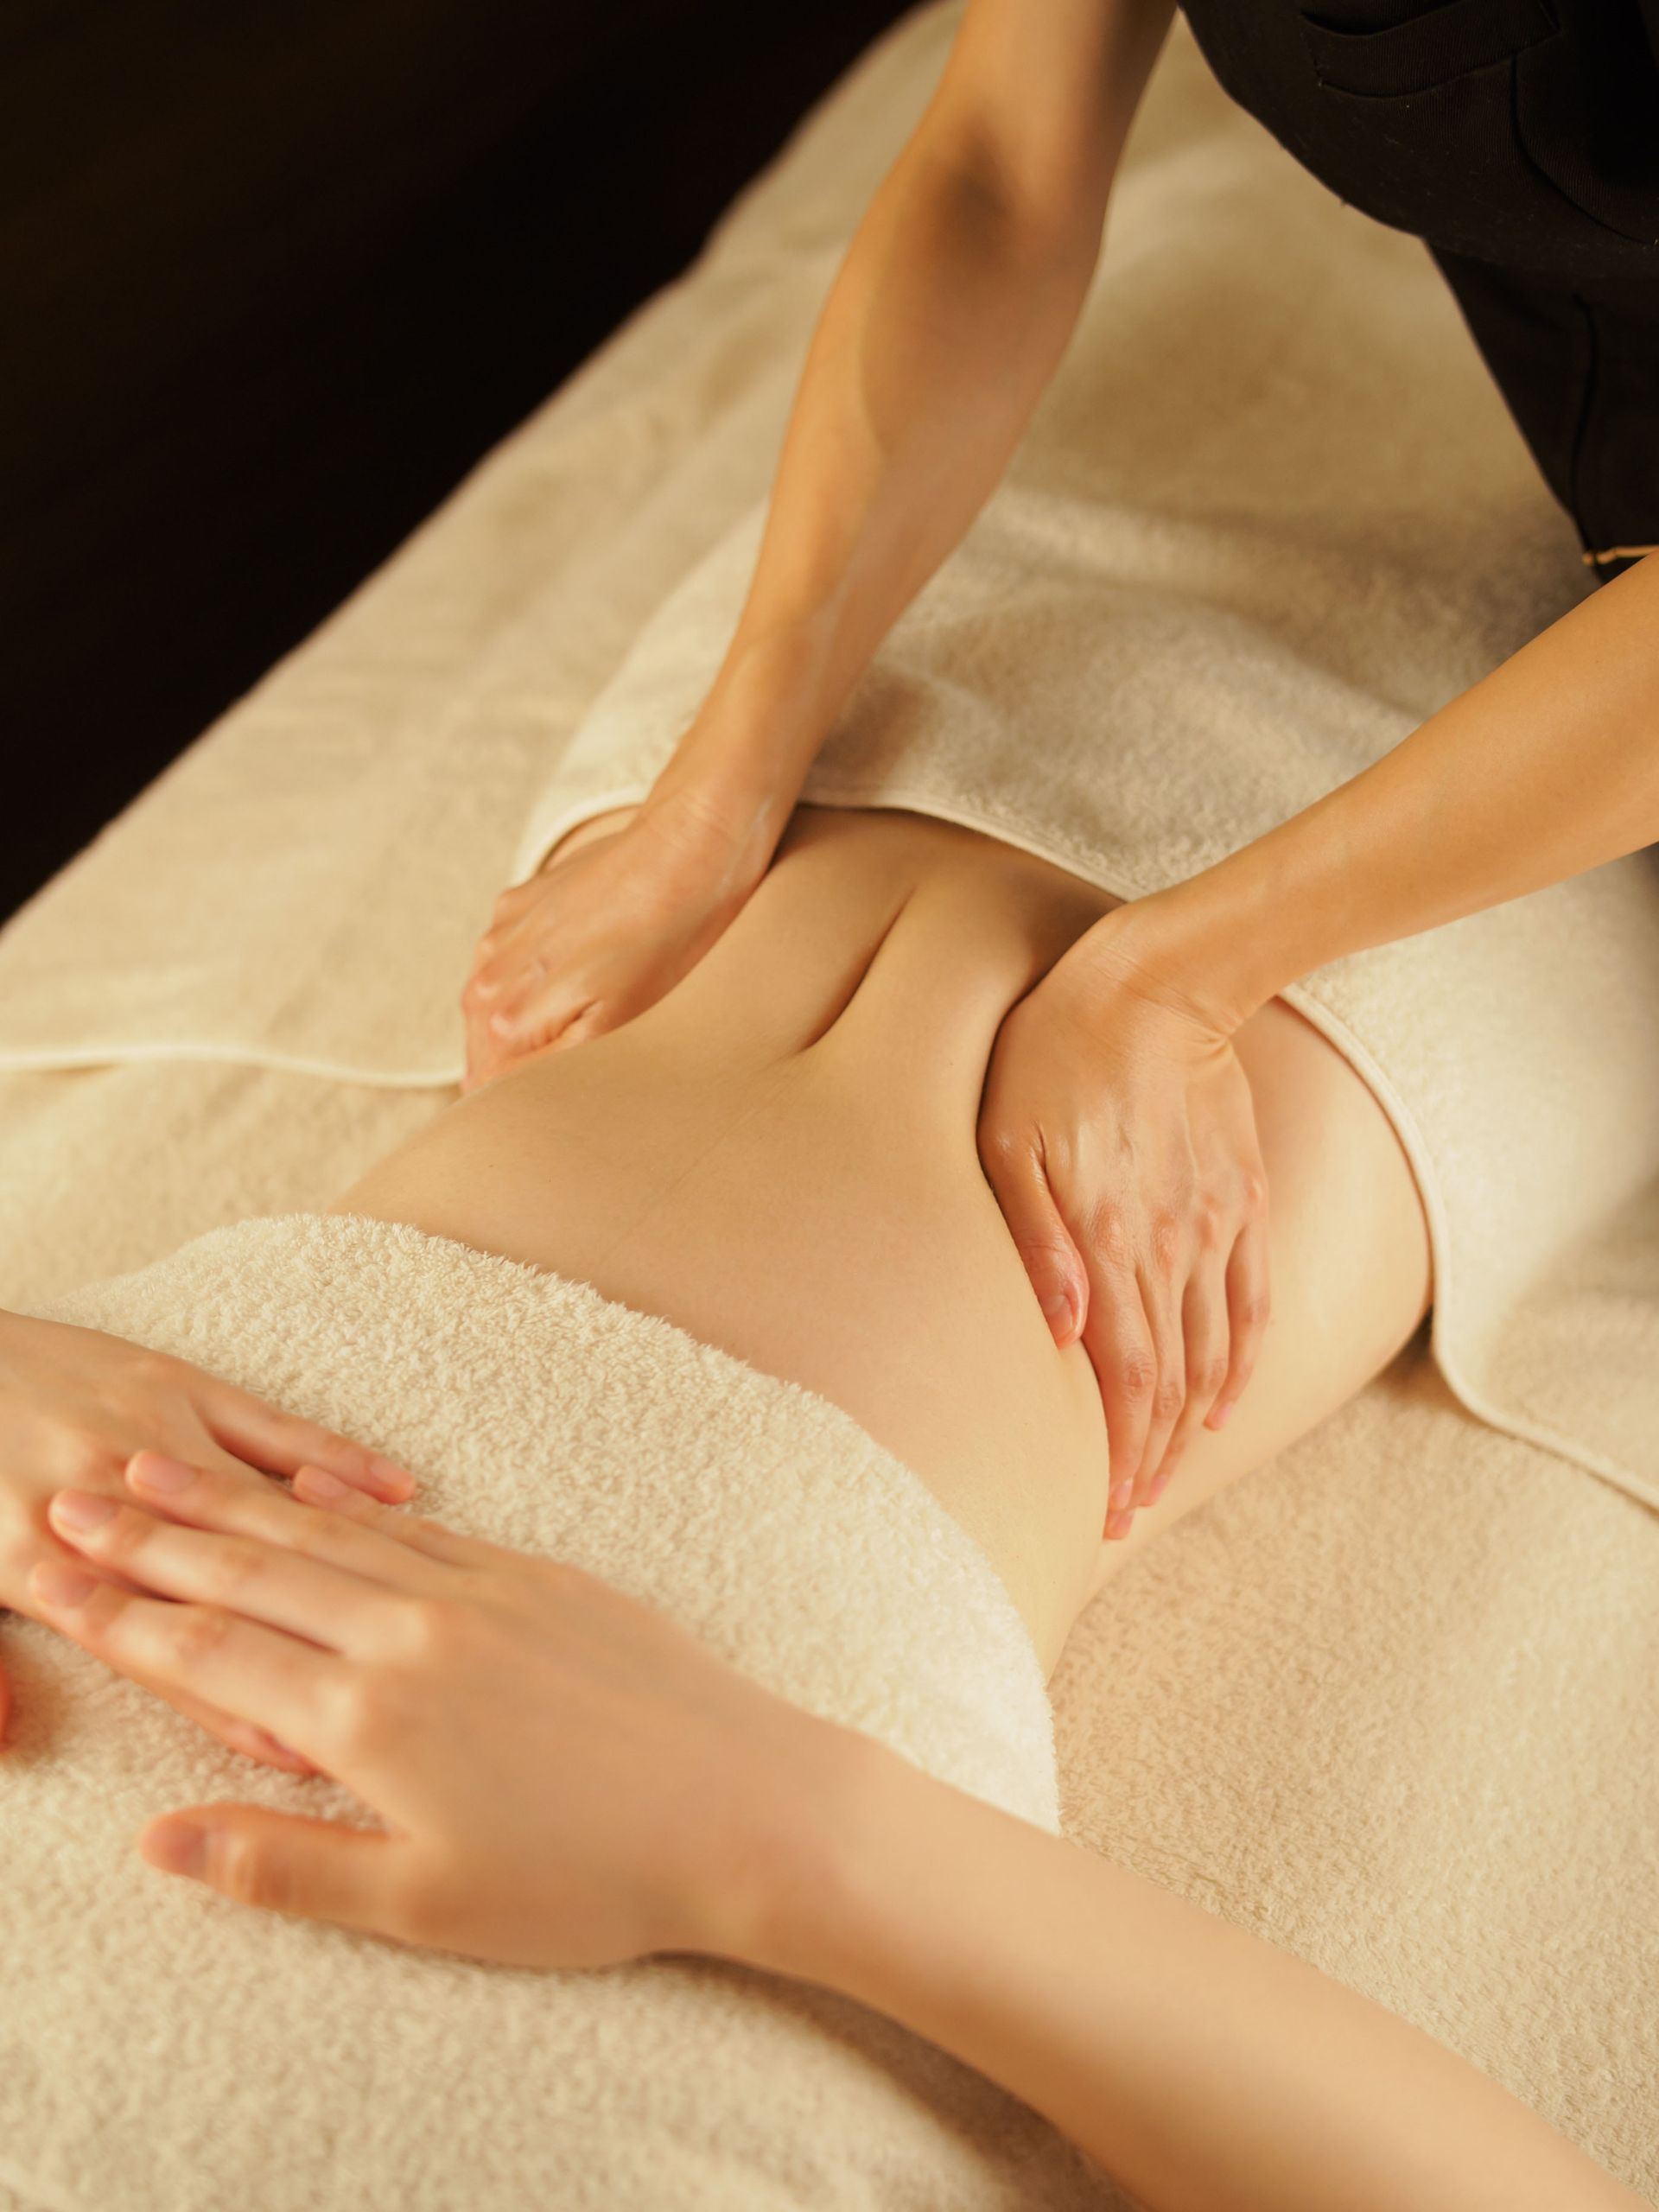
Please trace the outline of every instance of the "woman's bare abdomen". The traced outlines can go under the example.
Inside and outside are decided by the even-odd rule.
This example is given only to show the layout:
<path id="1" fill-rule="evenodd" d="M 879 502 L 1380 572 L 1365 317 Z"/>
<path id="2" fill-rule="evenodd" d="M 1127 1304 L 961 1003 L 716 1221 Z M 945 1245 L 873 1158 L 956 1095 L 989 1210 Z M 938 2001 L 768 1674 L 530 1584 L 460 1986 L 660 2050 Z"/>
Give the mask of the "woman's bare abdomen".
<path id="1" fill-rule="evenodd" d="M 893 810 L 798 808 L 767 876 L 721 940 L 672 993 L 618 1032 L 530 1060 L 448 1109 L 337 1201 L 334 1209 L 390 1218 L 575 1278 L 836 1403 L 918 1473 L 987 1550 L 1050 1664 L 1093 1572 L 1106 1507 L 1107 1453 L 1098 1389 L 1081 1346 L 1057 1350 L 976 1154 L 976 1118 L 986 1065 L 1001 1017 L 1112 899 L 1065 872 L 969 830 Z"/>
<path id="2" fill-rule="evenodd" d="M 1115 900 L 1068 872 L 977 832 L 899 810 L 798 808 L 771 870 L 728 931 L 673 992 L 617 1032 L 531 1059 L 447 1109 L 335 1203 L 570 1276 L 835 1402 L 916 1472 L 982 1547 L 1023 1617 L 1046 1671 L 1087 1596 L 1160 1529 L 1315 1424 L 1388 1363 L 1416 1329 L 1429 1295 L 1427 1231 L 1409 1166 L 1382 1107 L 1340 1053 L 1281 1001 L 1271 1001 L 1237 1033 L 1270 1184 L 1274 1316 L 1251 1383 L 1224 1433 L 1198 1432 L 1168 1495 L 1138 1514 L 1128 1541 L 1102 1546 L 1109 1463 L 1097 1381 L 1080 1340 L 1057 1349 L 977 1154 L 976 1125 L 985 1071 L 1003 1015 Z"/>

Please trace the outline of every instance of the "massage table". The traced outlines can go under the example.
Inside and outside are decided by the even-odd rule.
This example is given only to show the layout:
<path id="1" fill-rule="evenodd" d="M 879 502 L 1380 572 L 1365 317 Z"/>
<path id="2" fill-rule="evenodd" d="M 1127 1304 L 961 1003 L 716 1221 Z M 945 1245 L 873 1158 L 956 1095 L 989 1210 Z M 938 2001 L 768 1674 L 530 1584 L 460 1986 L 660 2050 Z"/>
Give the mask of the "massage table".
<path id="1" fill-rule="evenodd" d="M 690 273 L 648 302 L 337 613 L 197 743 L 0 935 L 0 1302 L 31 1310 L 97 1278 L 141 1268 L 219 1224 L 323 1205 L 454 1095 L 461 985 L 493 896 L 545 842 L 555 774 L 653 620 L 764 500 L 807 338 L 849 234 L 938 77 L 961 0 L 929 0 L 876 42 L 732 207 Z M 1548 1249 L 1549 1266 L 1501 1304 L 1503 1326 L 1449 1348 L 1421 1335 L 1355 1402 L 1128 1564 L 1077 1624 L 1051 1686 L 1065 1832 L 1331 1973 L 1459 2050 L 1637 2190 L 1659 2198 L 1659 1186 L 1631 1174 Z M 1499 656 L 1517 619 L 1537 628 L 1583 592 L 1569 527 L 1544 495 L 1421 249 L 1328 200 L 1212 83 L 1179 22 L 1135 129 L 1108 234 L 1107 266 L 1122 234 L 1157 306 L 1159 225 L 1179 226 L 1195 185 L 1192 118 L 1257 181 L 1277 224 L 1252 232 L 1264 271 L 1303 223 L 1340 225 L 1359 283 L 1397 286 L 1445 389 L 1413 390 L 1409 348 L 1376 365 L 1378 419 L 1471 493 L 1469 537 L 1446 543 L 1414 608 L 1428 623 L 1444 578 L 1480 562 L 1495 611 L 1440 662 L 1471 682 Z M 0 2139 L 3 2212 L 110 2212 L 111 2195 L 17 2163 Z M 1341 560 L 1316 547 L 1330 589 L 1356 594 L 1402 550 L 1374 510 Z M 1259 573 L 1308 537 L 1291 489 L 1277 513 L 1226 517 Z M 1195 474 L 1135 543 L 1178 571 L 1203 491 Z M 1088 391 L 1062 371 L 1039 418 L 1084 448 Z M 23 1680 L 14 1755 L 48 1759 L 61 1713 L 31 1713 Z M 1268 388 L 1296 368 L 1262 338 L 1234 364 Z M 1478 437 L 1435 456 L 1440 404 Z M 1492 1204 L 1549 1214 L 1549 1193 L 1521 1190 Z M 1402 684 L 1402 728 L 1434 705 Z M 1475 496 L 1483 467 L 1502 477 L 1499 508 Z M 1587 898 L 1641 902 L 1632 877 Z M 1334 329 L 1341 302 L 1307 304 Z M 1389 690 L 1386 635 L 1372 674 Z"/>

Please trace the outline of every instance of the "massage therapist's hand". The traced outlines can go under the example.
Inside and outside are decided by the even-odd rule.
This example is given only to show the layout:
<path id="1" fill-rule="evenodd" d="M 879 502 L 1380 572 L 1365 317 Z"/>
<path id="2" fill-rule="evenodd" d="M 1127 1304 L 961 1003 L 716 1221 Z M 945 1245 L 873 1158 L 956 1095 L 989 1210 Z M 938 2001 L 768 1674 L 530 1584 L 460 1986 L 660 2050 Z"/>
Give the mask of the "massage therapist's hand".
<path id="1" fill-rule="evenodd" d="M 177 1359 L 95 1330 L 10 1313 L 0 1313 L 0 1605 L 42 1618 L 29 1593 L 29 1577 L 36 1562 L 67 1555 L 48 1518 L 48 1500 L 67 1483 L 107 1497 L 123 1494 L 123 1466 L 146 1446 L 195 1460 L 251 1489 L 264 1486 L 264 1472 L 290 1474 L 304 1461 L 321 1465 L 347 1483 L 385 1498 L 405 1499 L 413 1490 L 412 1478 L 391 1462 Z M 244 1719 L 219 1713 L 187 1690 L 181 1694 L 129 1667 L 146 1688 L 156 1689 L 232 1749 L 292 1769 L 297 1762 Z M 0 1671 L 0 1738 L 3 1736 L 10 1700 L 8 1683 Z"/>
<path id="2" fill-rule="evenodd" d="M 293 1494 L 143 1453 L 128 1467 L 126 1502 L 72 1491 L 53 1500 L 52 1525 L 94 1573 L 124 1577 L 75 1592 L 64 1561 L 35 1571 L 33 1595 L 49 1618 L 92 1652 L 234 1713 L 293 1745 L 381 1817 L 384 1832 L 223 1802 L 175 1809 L 144 1830 L 140 1847 L 152 1866 L 195 1876 L 230 1897 L 420 1945 L 530 1967 L 599 1967 L 664 1949 L 745 1954 L 756 1886 L 782 1858 L 797 1808 L 822 1804 L 861 1739 L 773 1696 L 658 1612 L 572 1566 L 496 1546 L 386 1508 L 302 1468 Z"/>
<path id="3" fill-rule="evenodd" d="M 1156 1501 L 1200 1423 L 1219 1429 L 1249 1379 L 1268 1315 L 1267 1191 L 1249 1084 L 1226 1033 L 1130 950 L 1124 906 L 1090 929 L 1004 1019 L 991 1058 L 978 1123 L 979 1155 L 1059 1345 L 1080 1337 L 1099 1382 L 1110 1446 L 1109 1537 L 1125 1534 L 1133 1508 Z"/>
<path id="4" fill-rule="evenodd" d="M 669 800 L 612 810 L 577 827 L 539 872 L 499 895 L 461 998 L 467 1060 L 462 1091 L 473 1090 L 534 1052 L 557 1049 L 614 1030 L 663 997 L 687 974 L 734 919 L 765 871 L 766 855 L 735 828 L 721 809 L 680 791 Z"/>

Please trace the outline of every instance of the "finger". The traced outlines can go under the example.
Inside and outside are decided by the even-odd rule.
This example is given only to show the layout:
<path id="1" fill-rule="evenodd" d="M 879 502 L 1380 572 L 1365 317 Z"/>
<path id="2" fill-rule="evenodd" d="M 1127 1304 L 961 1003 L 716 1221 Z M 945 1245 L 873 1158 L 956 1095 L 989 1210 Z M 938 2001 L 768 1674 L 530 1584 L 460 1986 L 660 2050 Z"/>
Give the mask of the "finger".
<path id="1" fill-rule="evenodd" d="M 536 954 L 536 918 L 526 913 L 510 920 L 499 919 L 475 948 L 473 964 L 463 995 L 488 1007 L 512 989 L 524 969 L 527 956 Z"/>
<path id="2" fill-rule="evenodd" d="M 494 903 L 491 927 L 486 936 L 498 933 L 504 925 L 509 924 L 529 907 L 539 904 L 543 887 L 543 873 L 548 864 L 544 860 L 541 870 L 536 871 L 517 884 L 507 887 L 499 893 Z"/>
<path id="3" fill-rule="evenodd" d="M 371 1529 L 385 1538 L 453 1567 L 474 1567 L 520 1556 L 508 1548 L 462 1535 L 436 1520 L 381 1508 L 348 1487 L 338 1484 L 322 1470 L 302 1467 L 295 1478 L 295 1491 L 302 1501 Z"/>
<path id="4" fill-rule="evenodd" d="M 1227 1375 L 1207 1425 L 1214 1431 L 1223 1427 L 1254 1372 L 1270 1315 L 1268 1227 L 1264 1220 L 1248 1223 L 1235 1243 L 1226 1271 L 1225 1284 L 1230 1327 L 1230 1357 Z"/>
<path id="5" fill-rule="evenodd" d="M 48 1510 L 54 1532 L 98 1564 L 116 1567 L 135 1586 L 153 1594 L 217 1606 L 353 1656 L 370 1656 L 393 1646 L 409 1610 L 410 1597 L 275 1543 L 194 1528 L 90 1492 L 70 1490 L 54 1494 Z"/>
<path id="6" fill-rule="evenodd" d="M 11 1707 L 11 1694 L 10 1681 L 3 1666 L 0 1666 L 0 1750 L 3 1750 Z"/>
<path id="7" fill-rule="evenodd" d="M 1135 1275 L 1096 1258 L 1090 1275 L 1089 1311 L 1083 1341 L 1096 1376 L 1107 1426 L 1110 1469 L 1109 1503 L 1114 1512 L 1128 1508 L 1149 1426 L 1157 1375 L 1151 1330 Z"/>
<path id="8" fill-rule="evenodd" d="M 41 1546 L 29 1563 L 31 1567 L 37 1560 L 57 1559 L 79 1566 L 99 1580 L 108 1582 L 116 1587 L 130 1589 L 137 1587 L 114 1567 L 85 1559 L 60 1539 L 55 1530 L 48 1530 Z M 26 1567 L 23 1570 L 23 1582 L 27 1585 L 28 1573 Z"/>
<path id="9" fill-rule="evenodd" d="M 1082 1257 L 1056 1202 L 1047 1179 L 1039 1132 L 982 1128 L 979 1141 L 981 1161 L 1056 1344 L 1064 1347 L 1073 1340 L 1084 1323 L 1089 1300 L 1088 1281 Z"/>
<path id="10" fill-rule="evenodd" d="M 1223 1272 L 1212 1255 L 1201 1262 L 1189 1281 L 1182 1306 L 1186 1402 L 1152 1482 L 1146 1503 L 1155 1503 L 1217 1399 L 1229 1366 L 1229 1328 Z"/>
<path id="11" fill-rule="evenodd" d="M 137 1840 L 141 1857 L 157 1870 L 191 1878 L 232 1901 L 288 1915 L 396 1937 L 397 1876 L 408 1847 L 399 1838 L 309 1817 L 284 1815 L 250 1805 L 214 1803 L 168 1813 L 147 1825 Z"/>
<path id="12" fill-rule="evenodd" d="M 469 972 L 469 983 L 479 997 L 487 1000 L 498 995 L 511 969 L 510 951 L 518 936 L 514 916 L 507 912 L 503 903 L 499 901 L 491 927 L 477 940 Z"/>
<path id="13" fill-rule="evenodd" d="M 318 1771 L 314 1764 L 257 1726 L 221 1713 L 188 1693 L 175 1691 L 143 1673 L 128 1673 L 124 1678 L 168 1704 L 227 1748 L 257 1761 L 296 1773 L 309 1774 Z M 138 1586 L 111 1567 L 57 1544 L 51 1554 L 115 1589 L 137 1592 Z"/>
<path id="14" fill-rule="evenodd" d="M 498 957 L 512 939 L 522 919 L 530 910 L 541 903 L 543 885 L 534 875 L 499 893 L 493 904 L 489 919 L 478 941 L 474 964 L 480 966 Z"/>
<path id="15" fill-rule="evenodd" d="M 461 1003 L 464 1027 L 465 1069 L 461 1086 L 463 1096 L 480 1087 L 499 1072 L 502 1056 L 489 1030 L 487 1006 L 463 995 Z"/>
<path id="16" fill-rule="evenodd" d="M 415 1478 L 397 1463 L 319 1425 L 272 1408 L 252 1395 L 209 1376 L 206 1389 L 194 1393 L 197 1409 L 210 1435 L 218 1444 L 250 1465 L 268 1473 L 292 1476 L 303 1463 L 321 1466 L 341 1480 L 380 1497 L 400 1501 L 413 1495 Z"/>
<path id="17" fill-rule="evenodd" d="M 125 1471 L 129 1489 L 146 1507 L 200 1527 L 250 1536 L 287 1548 L 371 1581 L 425 1594 L 446 1586 L 425 1561 L 466 1567 L 499 1548 L 480 1545 L 438 1522 L 378 1503 L 324 1470 L 306 1465 L 296 1471 L 293 1497 L 270 1484 L 254 1484 L 146 1449 L 131 1456 Z"/>
<path id="18" fill-rule="evenodd" d="M 529 992 L 545 980 L 548 971 L 546 960 L 524 946 L 514 944 L 499 950 L 488 965 L 479 969 L 469 980 L 462 998 L 478 1005 L 487 1020 L 512 1011 Z"/>
<path id="19" fill-rule="evenodd" d="M 493 1019 L 506 1004 L 514 1002 L 520 965 L 518 956 L 498 948 L 489 964 L 474 972 L 459 997 L 466 1035 L 467 1077 L 462 1089 L 474 1088 L 504 1071 L 512 1057 L 492 1027 Z"/>
<path id="20" fill-rule="evenodd" d="M 563 1050 L 605 1034 L 621 1025 L 615 1018 L 613 1010 L 594 1001 L 561 1027 L 552 1043 L 552 1048 Z M 539 1046 L 532 1049 L 543 1050 L 548 1046 Z"/>
<path id="21" fill-rule="evenodd" d="M 270 1484 L 251 1484 L 147 1450 L 134 1454 L 125 1470 L 129 1491 L 149 1508 L 195 1525 L 257 1537 L 293 1549 L 372 1581 L 421 1592 L 436 1589 L 436 1579 L 423 1560 L 465 1564 L 472 1541 L 432 1522 L 374 1502 L 327 1471 L 307 1465 L 296 1471 L 295 1496 Z M 335 1509 L 325 1514 L 318 1509 L 325 1503 Z"/>
<path id="22" fill-rule="evenodd" d="M 186 1694 L 169 1691 L 165 1686 L 138 1676 L 131 1677 L 137 1686 L 151 1692 L 228 1749 L 263 1764 L 300 1776 L 314 1775 L 320 1770 L 315 1763 L 295 1751 L 264 1729 L 221 1713 Z"/>
<path id="23" fill-rule="evenodd" d="M 1160 1468 L 1167 1444 L 1185 1407 L 1186 1395 L 1185 1346 L 1179 1306 L 1170 1296 L 1166 1284 L 1151 1282 L 1143 1275 L 1140 1280 L 1142 1304 L 1150 1323 L 1153 1362 L 1155 1372 L 1141 1459 L 1135 1471 L 1130 1504 L 1136 1509 L 1146 1503 L 1153 1481 Z"/>
<path id="24" fill-rule="evenodd" d="M 587 1018 L 591 1031 L 594 1022 L 603 1018 L 597 1001 L 574 990 L 563 978 L 546 979 L 543 975 L 494 1010 L 490 1018 L 491 1034 L 517 1053 L 533 1049 L 561 1039 L 572 1024 Z"/>
<path id="25" fill-rule="evenodd" d="M 330 1716 L 340 1713 L 348 1677 L 344 1662 L 308 1643 L 220 1611 L 137 1595 L 93 1580 L 75 1562 L 53 1560 L 35 1565 L 29 1577 L 30 1595 L 49 1624 L 118 1671 L 194 1697 L 233 1719 L 250 1721 L 318 1764 Z"/>
<path id="26" fill-rule="evenodd" d="M 126 1676 L 141 1688 L 162 1699 L 231 1750 L 289 1771 L 308 1774 L 316 1771 L 315 1765 L 262 1729 L 216 1711 L 187 1693 L 175 1693 L 143 1674 L 130 1673 Z M 137 1586 L 111 1567 L 86 1558 L 48 1535 L 37 1556 L 41 1560 L 55 1559 L 77 1567 L 91 1578 L 117 1589 L 132 1591 Z M 0 1674 L 0 1744 L 3 1739 L 10 1687 Z M 245 1469 L 239 1478 L 245 1482 L 251 1478 Z M 58 1625 L 42 1615 L 43 1625 Z"/>

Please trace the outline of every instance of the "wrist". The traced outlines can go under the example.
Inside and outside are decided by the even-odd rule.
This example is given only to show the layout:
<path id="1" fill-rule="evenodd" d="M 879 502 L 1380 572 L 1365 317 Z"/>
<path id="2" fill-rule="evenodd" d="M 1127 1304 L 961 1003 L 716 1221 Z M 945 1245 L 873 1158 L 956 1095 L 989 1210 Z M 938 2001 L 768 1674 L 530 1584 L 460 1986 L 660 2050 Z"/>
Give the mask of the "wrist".
<path id="1" fill-rule="evenodd" d="M 1242 871 L 1230 877 L 1227 863 L 1116 909 L 1096 925 L 1083 942 L 1094 972 L 1182 1016 L 1217 1037 L 1230 1037 L 1263 1004 L 1300 973 Z"/>
<path id="2" fill-rule="evenodd" d="M 882 1844 L 905 1815 L 901 1802 L 906 1776 L 920 1774 L 879 1741 L 855 1730 L 813 1719 L 796 1746 L 804 1756 L 785 1797 L 774 1767 L 766 1775 L 767 1803 L 759 1827 L 765 1839 L 747 1871 L 743 1899 L 729 1930 L 729 1953 L 753 1967 L 852 1992 L 866 1926 L 877 1909 L 872 1892 L 888 1856 Z"/>
<path id="3" fill-rule="evenodd" d="M 698 885 L 712 884 L 718 895 L 743 899 L 765 874 L 782 829 L 772 825 L 773 795 L 698 773 L 684 765 L 675 774 L 666 767 L 639 809 L 634 825 L 641 840 L 666 849 L 676 863 L 687 864 Z"/>
<path id="4" fill-rule="evenodd" d="M 685 798 L 732 825 L 734 835 L 765 845 L 767 858 L 783 832 L 808 771 L 834 718 L 838 696 L 831 679 L 830 619 L 823 613 L 774 622 L 763 634 L 740 626 L 703 703 L 657 780 L 652 796 L 670 802 Z"/>

